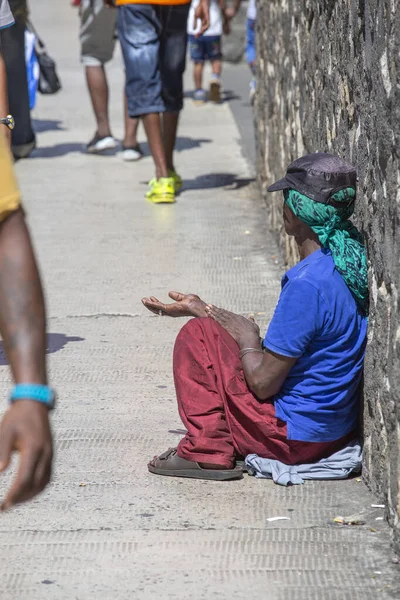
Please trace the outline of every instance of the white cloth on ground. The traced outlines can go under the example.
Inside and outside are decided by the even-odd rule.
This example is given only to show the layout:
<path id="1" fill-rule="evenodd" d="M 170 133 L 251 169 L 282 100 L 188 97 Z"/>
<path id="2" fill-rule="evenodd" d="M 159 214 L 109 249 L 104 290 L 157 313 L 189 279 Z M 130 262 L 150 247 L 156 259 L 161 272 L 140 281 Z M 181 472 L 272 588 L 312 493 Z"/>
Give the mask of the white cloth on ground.
<path id="1" fill-rule="evenodd" d="M 273 479 L 274 483 L 285 486 L 291 485 L 302 484 L 308 479 L 344 479 L 353 473 L 360 473 L 362 465 L 362 448 L 359 440 L 353 440 L 343 449 L 313 464 L 287 465 L 277 460 L 262 458 L 255 454 L 251 454 L 246 457 L 245 462 L 249 474 L 253 475 L 257 478 L 264 478 Z"/>

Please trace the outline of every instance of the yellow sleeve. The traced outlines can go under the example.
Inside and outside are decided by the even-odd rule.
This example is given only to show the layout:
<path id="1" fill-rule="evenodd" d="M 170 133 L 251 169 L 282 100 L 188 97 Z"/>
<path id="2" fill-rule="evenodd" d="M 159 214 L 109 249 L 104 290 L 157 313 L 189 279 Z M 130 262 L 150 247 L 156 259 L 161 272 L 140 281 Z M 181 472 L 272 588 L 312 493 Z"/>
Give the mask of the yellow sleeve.
<path id="1" fill-rule="evenodd" d="M 21 197 L 14 172 L 13 164 L 11 154 L 6 142 L 5 138 L 2 132 L 0 132 L 0 223 L 12 212 L 16 211 L 21 205 Z"/>

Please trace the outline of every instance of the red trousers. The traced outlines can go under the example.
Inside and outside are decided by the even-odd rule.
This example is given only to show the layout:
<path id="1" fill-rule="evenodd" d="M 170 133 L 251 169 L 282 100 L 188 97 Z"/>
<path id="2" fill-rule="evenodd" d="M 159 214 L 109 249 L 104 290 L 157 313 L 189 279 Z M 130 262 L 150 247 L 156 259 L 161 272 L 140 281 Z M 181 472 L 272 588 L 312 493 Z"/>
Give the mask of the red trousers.
<path id="1" fill-rule="evenodd" d="M 188 433 L 178 445 L 178 456 L 192 461 L 222 465 L 231 469 L 236 457 L 244 457 L 248 454 L 255 453 L 262 457 L 276 459 L 290 465 L 315 462 L 332 454 L 342 448 L 354 437 L 354 432 L 334 442 L 317 443 L 288 440 L 286 423 L 276 417 L 274 405 L 270 400 L 258 400 L 248 388 L 243 372 L 237 343 L 220 325 L 210 318 L 195 318 L 188 322 L 179 333 L 174 350 L 174 376 L 179 412 Z"/>

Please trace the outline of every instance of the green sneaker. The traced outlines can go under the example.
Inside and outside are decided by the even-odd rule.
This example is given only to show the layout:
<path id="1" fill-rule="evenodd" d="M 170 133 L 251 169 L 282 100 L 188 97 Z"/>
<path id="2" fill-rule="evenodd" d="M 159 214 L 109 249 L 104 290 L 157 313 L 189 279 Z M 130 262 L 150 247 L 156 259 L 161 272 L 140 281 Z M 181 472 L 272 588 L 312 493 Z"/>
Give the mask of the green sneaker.
<path id="1" fill-rule="evenodd" d="M 156 204 L 161 203 L 175 203 L 175 183 L 173 177 L 169 177 L 167 178 L 152 179 L 149 183 L 149 189 L 146 194 L 146 197 L 148 201 Z"/>
<path id="2" fill-rule="evenodd" d="M 174 180 L 175 192 L 179 192 L 181 190 L 183 183 L 181 176 L 174 170 L 169 170 L 168 173 L 170 178 L 172 178 Z"/>

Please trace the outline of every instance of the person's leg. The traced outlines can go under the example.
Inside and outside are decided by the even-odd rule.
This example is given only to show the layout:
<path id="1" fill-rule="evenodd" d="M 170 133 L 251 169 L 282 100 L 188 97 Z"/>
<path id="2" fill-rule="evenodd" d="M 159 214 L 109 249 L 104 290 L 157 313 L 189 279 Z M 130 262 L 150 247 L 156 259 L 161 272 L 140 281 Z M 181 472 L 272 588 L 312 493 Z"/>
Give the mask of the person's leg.
<path id="1" fill-rule="evenodd" d="M 256 88 L 255 70 L 256 66 L 256 56 L 255 33 L 255 19 L 247 19 L 246 45 L 246 59 L 253 76 L 250 85 L 250 89 L 249 94 L 251 102 L 253 102 L 255 96 Z"/>
<path id="2" fill-rule="evenodd" d="M 247 19 L 246 32 L 246 59 L 250 69 L 253 75 L 255 74 L 256 50 L 255 41 L 255 20 L 251 19 Z"/>
<path id="3" fill-rule="evenodd" d="M 194 101 L 198 103 L 204 103 L 206 99 L 206 95 L 203 89 L 203 76 L 205 55 L 204 52 L 204 35 L 197 38 L 193 35 L 190 35 L 188 40 L 189 42 L 190 57 L 193 63 L 193 76 L 195 89 L 194 94 Z"/>
<path id="4" fill-rule="evenodd" d="M 83 0 L 80 9 L 80 15 L 81 23 L 80 28 L 81 60 L 85 68 L 85 72 L 88 89 L 96 122 L 96 134 L 86 147 L 89 152 L 98 152 L 115 147 L 116 143 L 111 133 L 108 111 L 109 97 L 109 91 L 104 64 L 112 59 L 115 45 L 114 37 L 117 14 L 115 10 L 110 10 L 104 5 L 103 0 Z"/>
<path id="5" fill-rule="evenodd" d="M 139 122 L 139 118 L 133 118 L 129 117 L 127 99 L 125 91 L 123 95 L 124 99 L 124 114 L 125 134 L 123 142 L 123 147 L 128 148 L 134 148 L 138 147 L 137 134 Z"/>
<path id="6" fill-rule="evenodd" d="M 174 349 L 173 362 L 174 376 L 179 414 L 188 432 L 178 445 L 178 453 L 181 458 L 197 462 L 220 465 L 231 468 L 234 461 L 235 451 L 231 434 L 228 426 L 224 409 L 224 399 L 220 392 L 217 379 L 217 373 L 214 367 L 214 357 L 210 355 L 207 340 L 203 332 L 207 326 L 204 319 L 193 319 L 183 327 L 177 337 Z"/>
<path id="7" fill-rule="evenodd" d="M 137 141 L 137 134 L 139 122 L 139 118 L 130 118 L 129 116 L 127 100 L 125 89 L 123 94 L 124 110 L 124 120 L 125 130 L 124 139 L 122 145 L 122 159 L 126 162 L 138 161 L 144 155 Z"/>
<path id="8" fill-rule="evenodd" d="M 5 63 L 7 76 L 9 111 L 14 117 L 16 123 L 11 135 L 12 151 L 15 158 L 26 158 L 36 146 L 36 141 L 32 126 L 29 102 L 29 97 L 24 48 L 25 24 L 17 20 L 14 26 L 2 30 L 0 34 L 3 58 Z"/>
<path id="9" fill-rule="evenodd" d="M 209 100 L 217 104 L 221 103 L 221 81 L 222 63 L 221 59 L 211 60 L 212 72 L 212 76 L 210 84 L 209 96 Z"/>
<path id="10" fill-rule="evenodd" d="M 97 133 L 100 138 L 103 138 L 112 135 L 110 127 L 108 111 L 109 91 L 105 70 L 103 65 L 99 65 L 97 66 L 86 66 L 85 71 L 88 89 L 91 100 L 97 127 Z"/>
<path id="11" fill-rule="evenodd" d="M 202 90 L 203 84 L 203 79 L 204 63 L 202 62 L 195 62 L 193 66 L 193 73 L 195 88 L 196 92 L 198 90 Z"/>
<path id="12" fill-rule="evenodd" d="M 221 36 L 209 36 L 207 39 L 207 55 L 212 67 L 212 76 L 210 84 L 209 97 L 210 101 L 217 103 L 221 103 L 221 83 L 222 61 L 221 40 Z"/>
<path id="13" fill-rule="evenodd" d="M 174 376 L 179 412 L 187 431 L 185 438 L 178 445 L 178 454 L 181 458 L 202 463 L 221 465 L 227 468 L 232 468 L 236 454 L 243 457 L 252 452 L 271 458 L 284 457 L 287 444 L 285 424 L 275 418 L 275 409 L 272 403 L 258 401 L 248 388 L 243 373 L 237 343 L 221 326 L 210 318 L 190 320 L 182 329 L 177 338 L 174 351 Z"/>
<path id="14" fill-rule="evenodd" d="M 159 113 L 150 113 L 142 116 L 142 119 L 150 150 L 155 166 L 155 170 L 156 178 L 169 178 L 166 155 L 161 127 L 161 118 Z"/>
<path id="15" fill-rule="evenodd" d="M 193 97 L 195 103 L 200 104 L 205 104 L 207 97 L 205 90 L 203 88 L 204 59 L 195 62 L 194 65 L 194 72 L 193 70 L 194 75 L 195 89 Z"/>
<path id="16" fill-rule="evenodd" d="M 162 125 L 164 146 L 166 163 L 168 173 L 175 172 L 173 157 L 176 140 L 179 117 L 180 113 L 178 112 L 165 112 L 163 115 L 163 121 Z"/>
<path id="17" fill-rule="evenodd" d="M 163 118 L 163 127 L 164 143 L 167 167 L 176 180 L 175 185 L 179 188 L 182 184 L 182 180 L 175 172 L 173 155 L 176 141 L 179 113 L 183 107 L 183 76 L 186 64 L 187 36 L 186 32 L 189 4 L 173 6 L 160 6 L 160 13 L 162 24 L 162 34 L 160 40 L 160 68 L 162 83 L 162 93 L 166 109 Z"/>
<path id="18" fill-rule="evenodd" d="M 213 60 L 211 61 L 212 73 L 215 77 L 220 78 L 221 78 L 222 70 L 222 61 L 219 59 L 215 60 Z"/>
<path id="19" fill-rule="evenodd" d="M 126 91 L 129 117 L 141 117 L 155 166 L 156 180 L 151 182 L 149 191 L 146 195 L 149 200 L 155 202 L 173 202 L 175 193 L 173 179 L 169 178 L 162 134 L 160 114 L 165 111 L 165 104 L 162 95 L 161 77 L 159 65 L 159 58 L 160 38 L 162 27 L 159 17 L 159 7 L 148 4 L 131 4 L 118 7 L 118 32 L 125 64 L 126 78 Z"/>

